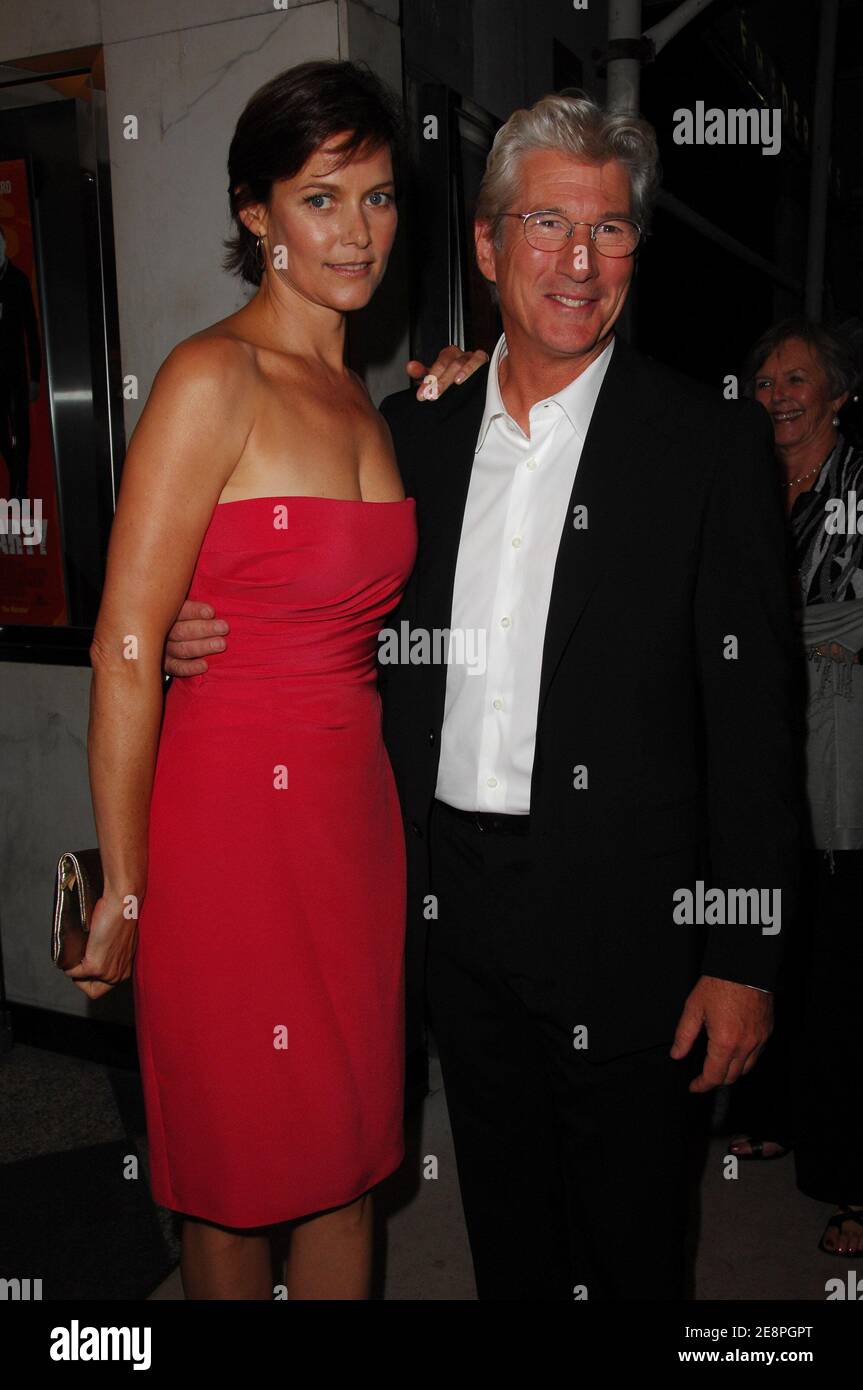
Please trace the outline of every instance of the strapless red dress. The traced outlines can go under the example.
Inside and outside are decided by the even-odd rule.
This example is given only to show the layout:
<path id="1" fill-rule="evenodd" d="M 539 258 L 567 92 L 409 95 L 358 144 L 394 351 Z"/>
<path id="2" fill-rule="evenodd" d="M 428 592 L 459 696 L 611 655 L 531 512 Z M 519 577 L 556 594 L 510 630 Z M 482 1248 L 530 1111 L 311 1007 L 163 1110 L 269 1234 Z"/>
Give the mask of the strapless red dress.
<path id="1" fill-rule="evenodd" d="M 152 794 L 147 892 L 141 907 L 133 982 L 152 1195 L 161 1205 L 226 1226 L 248 1227 L 280 1222 L 348 1203 L 391 1173 L 403 1158 L 405 852 L 397 789 L 382 737 L 376 674 L 377 633 L 405 587 L 416 553 L 415 501 L 380 503 L 312 497 L 268 497 L 218 504 L 202 543 L 188 597 L 207 602 L 230 623 L 227 650 L 212 656 L 205 675 L 175 679 L 168 690 Z"/>

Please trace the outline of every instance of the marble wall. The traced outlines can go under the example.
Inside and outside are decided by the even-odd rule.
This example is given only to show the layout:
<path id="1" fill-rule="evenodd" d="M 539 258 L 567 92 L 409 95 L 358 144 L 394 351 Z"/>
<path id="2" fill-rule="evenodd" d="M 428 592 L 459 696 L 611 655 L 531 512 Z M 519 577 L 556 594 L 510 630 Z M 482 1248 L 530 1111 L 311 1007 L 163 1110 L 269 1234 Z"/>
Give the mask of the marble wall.
<path id="1" fill-rule="evenodd" d="M 281 69 L 313 57 L 364 60 L 399 92 L 401 88 L 399 0 L 288 0 L 288 4 L 230 0 L 45 0 L 41 3 L 0 7 L 0 67 L 30 56 L 97 44 L 104 46 L 123 374 L 134 373 L 140 384 L 139 398 L 125 403 L 126 435 L 130 437 L 157 368 L 176 342 L 239 307 L 249 291 L 220 268 L 223 238 L 228 233 L 226 157 L 235 121 L 250 93 Z M 52 966 L 48 955 L 53 874 L 59 852 L 95 844 L 85 749 L 90 679 L 89 669 L 0 662 L 0 697 L 4 795 L 0 800 L 0 919 L 8 996 L 11 1000 L 91 1017 L 132 1020 L 128 986 L 93 1004 Z M 365 315 L 354 336 L 373 399 L 406 385 L 403 364 L 408 355 L 402 258 L 394 254 L 376 321 Z M 124 139 L 124 118 L 137 116 L 139 139 Z"/>

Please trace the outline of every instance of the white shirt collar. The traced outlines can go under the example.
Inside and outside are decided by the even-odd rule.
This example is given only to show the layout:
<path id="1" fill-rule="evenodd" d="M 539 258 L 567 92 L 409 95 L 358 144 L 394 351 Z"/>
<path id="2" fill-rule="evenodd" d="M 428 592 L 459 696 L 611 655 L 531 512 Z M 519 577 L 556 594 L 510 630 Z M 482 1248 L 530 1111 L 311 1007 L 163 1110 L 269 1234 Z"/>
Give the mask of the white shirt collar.
<path id="1" fill-rule="evenodd" d="M 592 414 L 612 353 L 615 339 L 613 333 L 610 341 L 604 350 L 585 370 L 558 392 L 536 403 L 532 410 L 548 402 L 555 403 L 563 411 L 583 442 L 586 436 Z M 493 420 L 498 417 L 511 420 L 501 397 L 498 374 L 500 360 L 507 351 L 505 334 L 501 334 L 493 353 L 488 374 L 485 407 L 478 435 L 475 454 L 481 449 Z"/>

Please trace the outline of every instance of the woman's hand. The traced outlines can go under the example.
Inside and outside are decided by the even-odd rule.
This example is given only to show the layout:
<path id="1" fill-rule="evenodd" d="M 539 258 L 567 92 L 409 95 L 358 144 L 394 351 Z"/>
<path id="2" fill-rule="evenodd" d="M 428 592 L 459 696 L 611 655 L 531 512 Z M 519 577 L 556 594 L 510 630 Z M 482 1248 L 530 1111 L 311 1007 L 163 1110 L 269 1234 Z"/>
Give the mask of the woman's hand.
<path id="1" fill-rule="evenodd" d="M 853 664 L 859 664 L 859 654 L 834 641 L 829 647 L 826 643 L 818 645 L 815 649 L 821 657 L 828 657 L 835 662 L 849 662 Z"/>
<path id="2" fill-rule="evenodd" d="M 138 904 L 118 897 L 109 890 L 95 905 L 84 958 L 78 965 L 63 972 L 90 998 L 99 998 L 120 982 L 130 977 L 137 938 L 137 918 Z M 127 916 L 134 906 L 135 917 Z"/>
<path id="3" fill-rule="evenodd" d="M 460 384 L 489 360 L 489 354 L 480 349 L 469 352 L 464 351 L 455 345 L 450 345 L 441 350 L 432 366 L 428 368 L 420 361 L 413 359 L 407 363 L 406 370 L 410 376 L 421 381 L 417 394 L 417 400 L 437 399 L 451 384 Z M 425 381 L 426 377 L 435 377 L 435 382 Z"/>

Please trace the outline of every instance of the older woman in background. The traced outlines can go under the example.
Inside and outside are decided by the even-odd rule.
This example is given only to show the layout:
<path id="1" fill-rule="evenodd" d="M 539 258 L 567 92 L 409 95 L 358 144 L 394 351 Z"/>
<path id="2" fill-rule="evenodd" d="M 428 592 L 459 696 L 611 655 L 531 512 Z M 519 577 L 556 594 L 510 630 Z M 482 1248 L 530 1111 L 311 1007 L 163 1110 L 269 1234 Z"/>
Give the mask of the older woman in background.
<path id="1" fill-rule="evenodd" d="M 827 1253 L 849 1257 L 863 1256 L 863 1126 L 860 1101 L 859 986 L 863 964 L 863 668 L 863 451 L 843 434 L 839 414 L 858 380 L 854 358 L 842 335 L 802 318 L 790 318 L 770 329 L 751 350 L 745 374 L 746 389 L 771 413 L 789 523 L 792 595 L 799 622 L 807 679 L 805 773 L 812 839 L 804 865 L 801 915 L 790 951 L 787 995 L 779 1004 L 772 1063 L 735 1097 L 735 1116 L 758 1110 L 761 1139 L 751 1137 L 753 1130 L 733 1138 L 729 1148 L 741 1158 L 780 1158 L 794 1144 L 798 1188 L 812 1198 L 837 1205 L 818 1246 Z"/>

